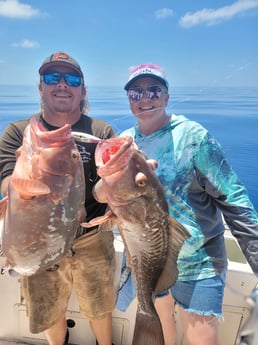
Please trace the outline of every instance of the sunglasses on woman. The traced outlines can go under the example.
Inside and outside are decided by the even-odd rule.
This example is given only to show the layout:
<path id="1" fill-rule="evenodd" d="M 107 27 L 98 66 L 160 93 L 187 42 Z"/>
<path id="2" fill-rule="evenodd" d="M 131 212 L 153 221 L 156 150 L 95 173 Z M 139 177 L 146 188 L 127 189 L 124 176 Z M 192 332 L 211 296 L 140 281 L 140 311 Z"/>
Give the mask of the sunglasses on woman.
<path id="1" fill-rule="evenodd" d="M 150 86 L 146 89 L 144 89 L 140 87 L 135 87 L 128 90 L 127 94 L 129 98 L 130 101 L 134 102 L 138 102 L 142 99 L 144 95 L 148 98 L 153 100 L 158 99 L 161 97 L 163 90 L 160 86 L 156 85 L 152 85 L 154 86 Z"/>
<path id="2" fill-rule="evenodd" d="M 56 85 L 60 82 L 61 78 L 64 78 L 65 81 L 68 86 L 77 87 L 79 87 L 83 82 L 83 78 L 77 75 L 73 75 L 68 73 L 54 72 L 52 73 L 43 74 L 42 77 L 45 84 L 50 85 Z"/>

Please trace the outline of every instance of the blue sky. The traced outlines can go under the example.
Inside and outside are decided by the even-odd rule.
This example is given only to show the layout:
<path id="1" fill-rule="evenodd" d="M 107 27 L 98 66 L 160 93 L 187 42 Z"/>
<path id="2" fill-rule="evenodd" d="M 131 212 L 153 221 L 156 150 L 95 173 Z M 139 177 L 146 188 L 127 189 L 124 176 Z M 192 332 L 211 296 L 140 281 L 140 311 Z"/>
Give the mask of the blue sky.
<path id="1" fill-rule="evenodd" d="M 55 0 L 0 0 L 0 84 L 27 84 L 36 85 L 38 81 L 38 69 L 42 61 L 53 52 L 60 50 L 67 52 L 77 59 L 83 69 L 87 85 L 102 85 L 123 86 L 127 78 L 129 67 L 142 63 L 157 63 L 164 67 L 171 84 L 175 86 L 258 86 L 258 0 L 215 0 L 182 1 L 178 0 L 102 0 L 98 1 L 78 0 L 69 1 Z"/>

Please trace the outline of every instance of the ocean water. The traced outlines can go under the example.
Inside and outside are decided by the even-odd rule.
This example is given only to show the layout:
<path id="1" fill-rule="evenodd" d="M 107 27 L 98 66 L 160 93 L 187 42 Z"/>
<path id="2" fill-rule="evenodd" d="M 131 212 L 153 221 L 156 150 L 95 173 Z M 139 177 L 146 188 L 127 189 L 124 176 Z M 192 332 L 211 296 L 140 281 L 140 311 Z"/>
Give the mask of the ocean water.
<path id="1" fill-rule="evenodd" d="M 234 169 L 247 188 L 251 200 L 258 212 L 258 183 L 257 179 L 258 173 L 258 87 L 248 88 L 235 87 L 229 88 L 221 88 L 209 87 L 205 88 L 195 87 L 178 87 L 170 89 L 170 100 L 167 109 L 169 113 L 182 114 L 190 118 L 199 122 L 208 129 L 217 139 L 221 144 Z M 88 87 L 88 96 L 90 107 L 90 111 L 89 115 L 95 117 L 103 119 L 111 123 L 117 134 L 135 123 L 134 117 L 130 112 L 126 95 L 122 88 L 116 87 Z M 37 86 L 8 86 L 0 85 L 0 135 L 8 123 L 28 116 L 38 111 L 39 107 L 39 98 Z"/>

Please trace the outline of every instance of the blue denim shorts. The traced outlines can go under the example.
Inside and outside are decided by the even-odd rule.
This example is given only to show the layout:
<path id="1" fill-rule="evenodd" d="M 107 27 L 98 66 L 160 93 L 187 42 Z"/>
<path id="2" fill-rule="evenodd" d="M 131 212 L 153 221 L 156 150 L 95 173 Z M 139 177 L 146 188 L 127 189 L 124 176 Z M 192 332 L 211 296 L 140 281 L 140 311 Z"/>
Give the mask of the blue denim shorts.
<path id="1" fill-rule="evenodd" d="M 181 307 L 186 311 L 195 313 L 201 315 L 214 315 L 218 317 L 222 317 L 222 308 L 224 292 L 226 276 L 226 271 L 220 272 L 220 274 L 210 278 L 200 280 L 192 281 L 178 281 L 172 286 L 171 291 L 173 297 L 176 302 Z"/>
<path id="2" fill-rule="evenodd" d="M 178 305 L 188 312 L 193 312 L 202 315 L 214 315 L 218 317 L 222 317 L 222 308 L 226 275 L 226 271 L 224 271 L 219 275 L 206 279 L 195 281 L 184 281 L 186 282 L 177 281 L 171 289 L 172 296 Z M 135 283 L 131 273 L 127 275 L 127 276 L 118 293 L 116 304 L 117 308 L 122 311 L 126 310 L 136 295 Z M 155 298 L 166 296 L 169 291 L 165 291 L 156 295 Z"/>

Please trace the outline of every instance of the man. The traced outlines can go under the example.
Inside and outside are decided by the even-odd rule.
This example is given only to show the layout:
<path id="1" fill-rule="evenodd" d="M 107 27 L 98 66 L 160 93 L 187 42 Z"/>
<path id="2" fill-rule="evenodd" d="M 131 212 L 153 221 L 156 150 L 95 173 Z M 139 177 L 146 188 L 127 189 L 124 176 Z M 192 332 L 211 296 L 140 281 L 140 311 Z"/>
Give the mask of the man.
<path id="1" fill-rule="evenodd" d="M 47 271 L 28 276 L 22 276 L 21 281 L 30 324 L 30 329 L 32 333 L 44 332 L 50 345 L 61 345 L 66 344 L 68 334 L 65 315 L 71 292 L 74 285 L 81 312 L 89 321 L 99 345 L 112 345 L 112 311 L 114 307 L 115 293 L 114 288 L 115 256 L 112 232 L 99 232 L 97 227 L 88 229 L 79 228 L 76 234 L 73 249 L 74 256 L 67 256 L 60 260 L 56 271 Z M 87 114 L 88 107 L 83 73 L 78 63 L 70 56 L 63 52 L 56 52 L 45 59 L 39 70 L 40 77 L 39 90 L 41 101 L 40 121 L 47 130 L 52 130 L 67 124 L 72 125 L 72 130 L 88 133 L 101 138 L 109 138 L 115 135 L 110 125 L 103 121 L 91 118 Z M 15 151 L 21 146 L 24 129 L 29 122 L 29 118 L 11 124 L 6 128 L 0 141 L 0 166 L 1 192 L 3 196 L 7 193 L 8 184 L 16 162 Z M 83 163 L 86 187 L 86 194 L 85 205 L 87 212 L 86 221 L 105 213 L 106 205 L 96 202 L 92 194 L 92 189 L 98 178 L 95 164 L 94 155 L 96 144 L 85 143 L 81 142 L 77 144 Z"/>

